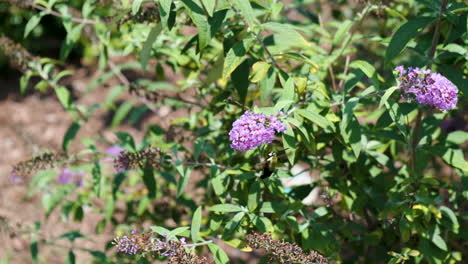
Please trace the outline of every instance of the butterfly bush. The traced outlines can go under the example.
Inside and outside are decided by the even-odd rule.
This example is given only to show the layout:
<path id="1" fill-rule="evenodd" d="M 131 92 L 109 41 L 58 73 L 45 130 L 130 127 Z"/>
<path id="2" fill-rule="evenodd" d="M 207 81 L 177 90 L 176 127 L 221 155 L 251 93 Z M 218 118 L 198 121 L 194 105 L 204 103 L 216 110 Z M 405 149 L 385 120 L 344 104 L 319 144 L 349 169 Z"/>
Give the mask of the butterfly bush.
<path id="1" fill-rule="evenodd" d="M 268 118 L 263 114 L 256 114 L 250 111 L 246 111 L 242 116 L 233 123 L 233 127 L 229 133 L 230 139 L 232 143 L 231 147 L 236 150 L 246 151 L 266 143 L 270 143 L 274 140 L 275 132 L 285 132 L 286 129 L 284 125 L 278 118 L 278 116 L 283 114 L 281 112 L 276 115 L 272 115 Z"/>
<path id="2" fill-rule="evenodd" d="M 440 74 L 432 72 L 429 70 L 424 70 L 417 68 L 409 67 L 407 71 L 402 65 L 395 68 L 399 75 L 399 86 L 405 98 L 410 99 L 414 97 L 419 104 L 423 104 L 444 111 L 450 110 L 456 107 L 457 101 L 458 88 L 449 80 Z"/>

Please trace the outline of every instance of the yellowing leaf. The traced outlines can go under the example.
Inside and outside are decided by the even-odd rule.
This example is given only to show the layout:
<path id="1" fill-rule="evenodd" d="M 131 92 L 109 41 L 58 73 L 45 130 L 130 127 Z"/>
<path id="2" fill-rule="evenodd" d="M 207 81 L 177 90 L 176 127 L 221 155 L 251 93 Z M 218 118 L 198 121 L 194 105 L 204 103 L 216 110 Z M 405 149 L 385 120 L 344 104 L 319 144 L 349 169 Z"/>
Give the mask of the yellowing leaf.
<path id="1" fill-rule="evenodd" d="M 251 82 L 256 83 L 262 80 L 266 75 L 271 66 L 270 64 L 262 61 L 258 61 L 260 62 L 256 62 L 252 67 L 252 73 Z"/>

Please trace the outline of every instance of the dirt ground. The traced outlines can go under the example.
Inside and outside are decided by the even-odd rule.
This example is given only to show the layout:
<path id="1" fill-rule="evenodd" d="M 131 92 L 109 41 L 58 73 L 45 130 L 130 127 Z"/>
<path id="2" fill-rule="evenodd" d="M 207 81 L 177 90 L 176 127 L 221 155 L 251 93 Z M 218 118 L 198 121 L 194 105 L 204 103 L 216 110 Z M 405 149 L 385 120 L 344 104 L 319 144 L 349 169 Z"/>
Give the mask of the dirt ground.
<path id="1" fill-rule="evenodd" d="M 17 183 L 11 181 L 10 174 L 13 165 L 45 151 L 60 151 L 64 134 L 73 121 L 70 116 L 63 108 L 53 94 L 43 95 L 35 92 L 23 97 L 18 94 L 20 73 L 13 70 L 0 76 L 0 154 L 0 221 L 0 263 L 32 263 L 30 248 L 29 228 L 38 220 L 42 223 L 41 236 L 46 239 L 56 237 L 72 230 L 79 230 L 83 234 L 92 235 L 91 239 L 87 240 L 80 239 L 75 242 L 76 247 L 105 251 L 105 244 L 115 236 L 112 226 L 108 225 L 102 234 L 96 235 L 94 231 L 96 224 L 102 217 L 90 210 L 86 212 L 82 222 L 62 222 L 57 209 L 47 220 L 44 214 L 39 195 L 27 196 L 28 189 L 27 182 Z M 88 105 L 103 102 L 110 88 L 101 87 L 88 94 L 84 93 L 88 83 L 98 77 L 95 71 L 77 68 L 73 77 L 68 84 L 78 96 L 78 103 Z M 188 113 L 183 111 L 172 112 L 169 107 L 162 106 L 156 109 L 145 117 L 143 122 L 137 126 L 124 125 L 119 127 L 117 131 L 127 131 L 138 141 L 143 137 L 143 132 L 148 124 L 157 124 L 166 129 L 172 120 Z M 100 133 L 109 141 L 115 141 L 114 130 L 108 127 L 108 113 L 102 111 L 96 113 L 91 120 L 81 127 L 76 138 L 89 137 Z M 39 249 L 40 256 L 39 263 L 64 263 L 69 245 L 67 241 L 63 241 L 59 246 L 44 246 Z M 252 259 L 252 254 L 244 253 L 224 245 L 233 259 Z M 91 256 L 87 253 L 78 252 L 76 254 L 76 263 L 91 263 Z M 81 150 L 79 139 L 72 143 L 71 152 Z M 195 194 L 201 194 L 192 184 L 187 188 Z M 106 84 L 110 87 L 118 83 L 117 77 Z M 103 144 L 99 150 L 103 150 L 110 145 Z M 190 97 L 190 91 L 182 96 Z M 131 73 L 126 74 L 131 79 Z M 176 81 L 177 75 L 172 81 Z"/>

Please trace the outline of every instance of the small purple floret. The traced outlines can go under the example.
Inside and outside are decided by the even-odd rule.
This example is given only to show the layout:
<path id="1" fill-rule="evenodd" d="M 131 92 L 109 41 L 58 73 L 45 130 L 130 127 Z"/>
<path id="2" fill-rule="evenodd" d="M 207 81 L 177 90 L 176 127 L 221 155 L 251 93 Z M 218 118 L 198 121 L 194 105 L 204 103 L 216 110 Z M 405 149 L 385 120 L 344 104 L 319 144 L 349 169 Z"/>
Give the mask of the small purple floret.
<path id="1" fill-rule="evenodd" d="M 125 149 L 118 145 L 114 145 L 106 149 L 105 154 L 109 155 L 111 157 L 107 157 L 104 159 L 109 160 L 113 160 L 114 158 L 119 156 L 121 152 L 125 151 Z"/>
<path id="2" fill-rule="evenodd" d="M 82 186 L 83 177 L 85 173 L 86 172 L 80 171 L 73 171 L 68 168 L 64 168 L 59 175 L 57 179 L 57 181 L 61 184 L 74 184 L 78 186 Z"/>
<path id="3" fill-rule="evenodd" d="M 134 236 L 130 236 L 130 237 L 125 235 L 119 238 L 116 244 L 117 250 L 119 252 L 121 252 L 132 255 L 136 255 L 139 251 L 140 247 L 137 244 L 137 240 Z"/>
<path id="4" fill-rule="evenodd" d="M 398 72 L 399 85 L 404 97 L 408 99 L 415 99 L 419 104 L 423 104 L 444 111 L 450 110 L 456 107 L 457 101 L 458 88 L 449 80 L 440 74 L 438 73 L 433 73 L 429 70 L 423 70 L 416 68 L 409 67 L 406 71 L 403 66 L 398 66 L 394 69 Z"/>
<path id="5" fill-rule="evenodd" d="M 247 110 L 242 116 L 233 123 L 233 127 L 229 133 L 230 139 L 232 143 L 231 148 L 244 151 L 252 149 L 265 143 L 269 143 L 273 142 L 275 136 L 275 132 L 285 132 L 286 129 L 283 123 L 278 119 L 278 115 L 283 115 L 281 112 L 277 115 L 273 115 L 267 118 L 264 114 L 256 114 Z"/>

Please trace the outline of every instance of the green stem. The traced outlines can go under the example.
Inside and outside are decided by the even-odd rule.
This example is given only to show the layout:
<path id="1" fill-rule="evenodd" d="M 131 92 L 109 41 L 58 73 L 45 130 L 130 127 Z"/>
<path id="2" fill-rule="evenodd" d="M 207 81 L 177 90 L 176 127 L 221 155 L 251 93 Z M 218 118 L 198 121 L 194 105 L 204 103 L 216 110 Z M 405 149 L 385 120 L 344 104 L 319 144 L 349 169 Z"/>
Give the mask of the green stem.
<path id="1" fill-rule="evenodd" d="M 437 22 L 435 26 L 435 28 L 431 46 L 431 49 L 429 50 L 428 57 L 430 61 L 428 65 L 428 69 L 432 63 L 439 40 L 440 36 L 440 29 L 442 17 L 442 14 L 446 12 L 446 8 L 447 6 L 448 0 L 442 0 L 441 7 L 438 15 Z"/>
<path id="2" fill-rule="evenodd" d="M 421 123 L 423 112 L 422 110 L 418 110 L 418 112 L 416 118 L 415 124 L 411 140 L 410 153 L 411 153 L 410 162 L 410 166 L 412 171 L 414 172 L 416 171 L 417 147 L 419 140 L 419 136 L 421 125 Z"/>
<path id="3" fill-rule="evenodd" d="M 413 172 L 417 171 L 416 170 L 417 151 L 416 150 L 419 140 L 419 135 L 421 127 L 421 123 L 423 112 L 422 110 L 419 110 L 417 115 L 413 132 L 411 142 L 411 147 L 410 151 L 411 155 L 410 160 L 410 166 Z M 446 10 L 448 0 L 442 0 L 441 6 L 435 27 L 434 33 L 430 50 L 429 49 L 428 57 L 430 61 L 428 65 L 428 69 L 431 65 L 436 51 L 440 36 L 440 30 L 442 15 Z"/>

